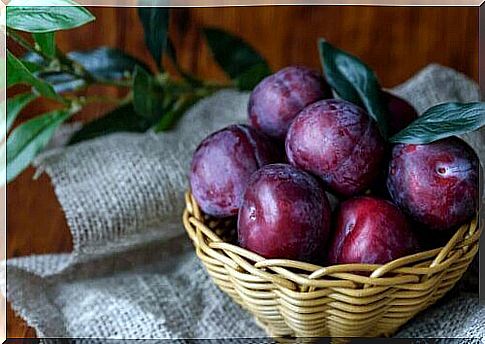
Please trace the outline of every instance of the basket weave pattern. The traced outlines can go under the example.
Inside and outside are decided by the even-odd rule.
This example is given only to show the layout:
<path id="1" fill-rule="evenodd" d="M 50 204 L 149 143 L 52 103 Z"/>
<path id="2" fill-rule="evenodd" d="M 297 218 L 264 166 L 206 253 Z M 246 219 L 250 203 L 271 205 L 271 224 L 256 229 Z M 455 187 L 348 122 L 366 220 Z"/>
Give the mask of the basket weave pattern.
<path id="1" fill-rule="evenodd" d="M 186 195 L 186 208 L 183 215 L 184 226 L 195 247 L 197 255 L 216 284 L 239 304 L 253 314 L 260 325 L 272 336 L 285 336 L 306 337 L 323 336 L 340 337 L 389 336 L 415 315 L 441 298 L 461 277 L 477 252 L 481 230 L 476 219 L 461 227 L 444 247 L 422 252 L 392 261 L 384 265 L 370 264 L 349 264 L 324 267 L 302 262 L 280 259 L 267 259 L 233 244 L 235 232 L 235 222 L 213 219 L 203 214 L 189 191 Z M 356 274 L 355 270 L 367 273 Z"/>

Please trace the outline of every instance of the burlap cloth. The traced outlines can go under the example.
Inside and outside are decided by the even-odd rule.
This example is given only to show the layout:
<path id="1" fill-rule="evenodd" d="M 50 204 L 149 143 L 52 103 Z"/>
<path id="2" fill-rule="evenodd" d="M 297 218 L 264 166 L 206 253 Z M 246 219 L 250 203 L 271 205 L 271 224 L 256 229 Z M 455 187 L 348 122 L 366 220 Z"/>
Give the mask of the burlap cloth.
<path id="1" fill-rule="evenodd" d="M 181 223 L 181 216 L 184 206 L 183 194 L 187 186 L 187 173 L 191 155 L 197 144 L 208 134 L 229 124 L 246 121 L 247 92 L 223 91 L 200 102 L 185 115 L 175 130 L 157 135 L 153 133 L 139 134 L 119 133 L 81 143 L 67 148 L 51 146 L 35 163 L 40 170 L 48 173 L 69 225 L 74 245 L 73 253 L 32 256 L 12 259 L 7 262 L 7 296 L 14 310 L 34 328 L 41 337 L 141 338 L 190 338 L 265 337 L 265 333 L 258 327 L 249 315 L 212 284 L 195 255 Z M 477 266 L 474 270 L 446 299 L 405 326 L 396 336 L 403 337 L 441 337 L 484 338 L 485 307 L 478 304 L 477 287 Z M 470 102 L 480 100 L 479 87 L 463 75 L 438 65 L 430 65 L 408 81 L 392 90 L 412 103 L 420 112 L 437 103 L 448 101 Z M 485 135 L 469 135 L 468 139 L 483 158 Z M 59 135 L 57 144 L 63 140 L 64 135 Z"/>

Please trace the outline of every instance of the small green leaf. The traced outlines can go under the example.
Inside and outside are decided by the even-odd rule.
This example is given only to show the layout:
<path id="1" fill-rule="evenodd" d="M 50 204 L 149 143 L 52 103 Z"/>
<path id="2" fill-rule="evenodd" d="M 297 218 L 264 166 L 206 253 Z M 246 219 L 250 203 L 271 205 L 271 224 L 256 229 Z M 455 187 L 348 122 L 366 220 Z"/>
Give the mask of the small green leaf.
<path id="1" fill-rule="evenodd" d="M 244 72 L 234 79 L 235 84 L 238 89 L 242 91 L 249 91 L 253 89 L 258 83 L 268 75 L 268 69 L 266 64 L 256 64 Z"/>
<path id="2" fill-rule="evenodd" d="M 42 56 L 35 52 L 31 51 L 25 53 L 21 58 L 22 63 L 27 66 L 27 65 L 31 65 L 36 66 L 34 71 L 29 68 L 27 68 L 33 72 L 37 71 L 41 69 L 49 66 L 49 61 L 44 59 Z"/>
<path id="3" fill-rule="evenodd" d="M 83 51 L 73 51 L 68 53 L 67 56 L 84 67 L 86 70 L 96 78 L 107 80 L 120 80 L 128 77 L 133 74 L 136 66 L 139 66 L 148 71 L 149 67 L 138 59 L 116 48 L 104 47 L 100 47 L 91 50 Z"/>
<path id="4" fill-rule="evenodd" d="M 52 86 L 46 82 L 40 79 L 33 75 L 23 63 L 7 50 L 7 87 L 19 83 L 26 83 L 32 85 L 37 92 L 43 96 L 56 100 L 60 102 L 64 102 L 63 98 L 56 94 Z"/>
<path id="5" fill-rule="evenodd" d="M 151 122 L 145 118 L 138 115 L 135 111 L 132 103 L 130 103 L 119 107 L 105 115 L 86 124 L 70 138 L 69 144 L 73 144 L 98 137 L 117 132 L 144 132 L 151 127 Z"/>
<path id="6" fill-rule="evenodd" d="M 476 130 L 485 125 L 485 102 L 475 102 L 473 103 L 445 103 L 434 106 L 428 109 L 408 126 L 395 135 L 390 138 L 390 142 L 397 143 L 424 144 L 455 135 L 459 135 Z"/>
<path id="7" fill-rule="evenodd" d="M 212 54 L 217 62 L 221 67 L 229 76 L 233 80 L 235 80 L 237 86 L 243 89 L 251 89 L 265 77 L 271 73 L 271 71 L 266 61 L 247 43 L 240 38 L 222 30 L 214 28 L 205 28 L 203 31 Z"/>
<path id="8" fill-rule="evenodd" d="M 375 120 L 383 137 L 387 138 L 388 133 L 387 122 L 388 115 L 386 106 L 382 97 L 381 87 L 375 74 L 366 64 L 356 57 L 341 50 L 336 48 L 323 39 L 319 39 L 319 48 L 322 65 L 324 69 L 327 81 L 339 96 L 343 99 L 365 108 L 370 116 Z"/>
<path id="9" fill-rule="evenodd" d="M 95 18 L 87 9 L 70 0 L 49 0 L 49 6 L 25 6 L 25 0 L 12 0 L 6 10 L 6 17 L 7 27 L 23 31 L 34 33 L 42 33 L 55 31 L 75 28 L 94 20 Z"/>
<path id="10" fill-rule="evenodd" d="M 138 13 L 144 29 L 145 42 L 151 54 L 160 70 L 162 70 L 161 61 L 162 63 L 162 56 L 167 47 L 167 43 L 169 19 L 169 8 L 151 7 L 138 7 Z"/>
<path id="11" fill-rule="evenodd" d="M 7 99 L 7 108 L 6 129 L 7 133 L 11 128 L 14 122 L 18 115 L 24 107 L 36 98 L 35 94 L 29 93 L 23 93 Z"/>
<path id="12" fill-rule="evenodd" d="M 175 51 L 175 47 L 172 41 L 168 36 L 167 38 L 167 42 L 166 51 L 167 55 L 176 67 L 179 67 L 177 63 L 178 59 L 176 49 Z"/>
<path id="13" fill-rule="evenodd" d="M 55 34 L 55 32 L 48 32 L 46 33 L 35 33 L 34 32 L 33 37 L 36 43 L 44 54 L 50 57 L 54 57 L 56 53 Z"/>
<path id="14" fill-rule="evenodd" d="M 138 115 L 149 119 L 158 118 L 159 116 L 163 112 L 166 107 L 163 89 L 158 84 L 155 78 L 145 70 L 136 66 L 133 83 L 133 99 L 134 107 Z"/>
<path id="15" fill-rule="evenodd" d="M 135 66 L 139 66 L 147 70 L 150 70 L 148 66 L 134 57 L 125 53 L 119 49 L 107 47 L 100 47 L 83 51 L 72 51 L 66 54 L 70 59 L 80 64 L 92 75 L 99 80 L 120 80 L 128 77 L 133 74 Z M 50 63 L 44 60 L 41 56 L 35 53 L 29 52 L 23 56 L 23 61 L 28 61 L 37 65 L 47 67 Z"/>
<path id="16" fill-rule="evenodd" d="M 56 72 L 40 72 L 34 73 L 37 77 L 49 83 L 53 88 L 56 93 L 63 93 L 75 91 L 84 88 L 87 84 L 85 80 L 66 72 Z"/>
<path id="17" fill-rule="evenodd" d="M 44 67 L 36 63 L 24 60 L 21 60 L 22 64 L 32 73 L 34 73 L 39 71 Z"/>
<path id="18" fill-rule="evenodd" d="M 15 84 L 22 83 L 27 83 L 34 77 L 21 61 L 16 58 L 11 52 L 7 50 L 7 88 Z"/>
<path id="19" fill-rule="evenodd" d="M 193 86 L 197 87 L 202 85 L 203 83 L 201 80 L 185 71 L 184 70 L 178 63 L 176 51 L 172 41 L 168 37 L 167 41 L 167 45 L 166 50 L 167 55 L 171 61 L 179 75 L 190 84 Z"/>
<path id="20" fill-rule="evenodd" d="M 15 128 L 7 140 L 7 182 L 11 181 L 27 167 L 35 157 L 47 144 L 53 135 L 58 126 L 70 116 L 69 112 L 65 110 L 56 110 L 30 120 Z"/>
<path id="21" fill-rule="evenodd" d="M 165 131 L 171 129 L 187 110 L 199 100 L 202 99 L 199 97 L 181 97 L 173 104 L 173 108 L 163 114 L 163 115 L 159 121 L 153 128 L 154 131 L 157 132 Z"/>

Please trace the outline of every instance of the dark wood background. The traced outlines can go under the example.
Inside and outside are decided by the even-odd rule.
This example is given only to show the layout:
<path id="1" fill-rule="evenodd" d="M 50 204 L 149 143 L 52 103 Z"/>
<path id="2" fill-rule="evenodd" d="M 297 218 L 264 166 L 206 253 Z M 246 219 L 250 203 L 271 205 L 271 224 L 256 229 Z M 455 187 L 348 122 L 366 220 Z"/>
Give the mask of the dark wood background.
<path id="1" fill-rule="evenodd" d="M 377 73 L 383 85 L 389 87 L 405 80 L 425 65 L 434 62 L 453 67 L 478 81 L 478 8 L 456 7 L 450 8 L 335 6 L 304 7 L 300 6 L 279 6 L 275 7 L 245 7 L 190 9 L 175 9 L 172 14 L 171 31 L 182 65 L 203 77 L 224 80 L 224 75 L 211 58 L 198 29 L 204 26 L 218 26 L 238 34 L 254 46 L 268 61 L 274 71 L 289 64 L 301 64 L 320 69 L 316 45 L 317 37 L 325 37 L 334 44 L 364 59 Z M 65 219 L 49 181 L 45 175 L 33 181 L 33 170 L 29 169 L 7 187 L 7 257 L 14 257 L 26 255 L 70 251 L 71 240 Z M 64 51 L 85 49 L 102 45 L 116 46 L 136 56 L 154 66 L 144 45 L 141 25 L 133 8 L 103 8 L 90 8 L 98 20 L 83 27 L 58 34 L 57 39 L 59 47 Z M 35 332 L 16 316 L 9 306 L 7 320 L 7 337 L 35 337 Z M 99 105 L 90 107 L 76 116 L 75 120 L 88 120 L 101 115 L 108 108 Z M 47 110 L 52 104 L 46 102 L 28 107 L 23 113 L 20 121 Z M 89 92 L 117 94 L 116 89 L 98 88 Z M 9 45 L 15 52 L 16 46 Z"/>

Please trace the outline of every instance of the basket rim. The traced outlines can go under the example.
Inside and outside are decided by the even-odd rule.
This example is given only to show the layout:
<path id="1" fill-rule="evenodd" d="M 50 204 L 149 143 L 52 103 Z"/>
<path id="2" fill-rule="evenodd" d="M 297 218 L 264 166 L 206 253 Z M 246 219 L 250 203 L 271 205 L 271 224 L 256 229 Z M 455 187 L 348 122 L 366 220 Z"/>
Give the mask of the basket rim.
<path id="1" fill-rule="evenodd" d="M 196 252 L 199 258 L 207 260 L 214 259 L 231 268 L 237 274 L 241 269 L 265 279 L 272 279 L 276 284 L 285 285 L 291 289 L 295 289 L 294 283 L 311 287 L 324 287 L 321 282 L 325 281 L 333 287 L 348 287 L 352 288 L 351 284 L 372 285 L 378 287 L 400 284 L 404 287 L 410 283 L 424 282 L 432 275 L 440 274 L 453 263 L 462 259 L 467 259 L 474 256 L 478 250 L 478 243 L 482 230 L 478 215 L 460 227 L 445 245 L 437 248 L 422 251 L 393 260 L 384 264 L 364 264 L 360 263 L 340 264 L 325 266 L 289 259 L 267 259 L 253 252 L 239 246 L 223 241 L 204 221 L 204 215 L 189 189 L 185 194 L 185 201 L 186 205 L 183 215 L 184 227 L 197 249 Z M 212 257 L 202 257 L 200 250 L 211 253 Z M 366 272 L 372 272 L 368 276 L 355 273 L 355 271 Z M 215 251 L 224 250 L 225 257 Z M 391 277 L 387 276 L 390 272 L 396 275 Z M 214 219 L 214 221 L 224 221 L 224 219 Z M 198 231 L 192 230 L 194 226 Z M 293 272 L 298 269 L 299 273 Z"/>

